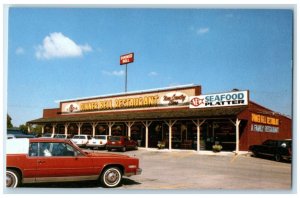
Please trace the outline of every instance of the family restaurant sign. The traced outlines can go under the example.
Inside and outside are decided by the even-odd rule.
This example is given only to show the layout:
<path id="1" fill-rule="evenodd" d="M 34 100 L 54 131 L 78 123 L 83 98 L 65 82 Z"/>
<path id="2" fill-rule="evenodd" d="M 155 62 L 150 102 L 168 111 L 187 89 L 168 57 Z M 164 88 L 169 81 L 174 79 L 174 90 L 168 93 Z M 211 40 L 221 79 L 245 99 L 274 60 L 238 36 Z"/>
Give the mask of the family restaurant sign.
<path id="1" fill-rule="evenodd" d="M 265 115 L 252 113 L 251 116 L 251 120 L 252 122 L 251 127 L 251 131 L 256 132 L 261 132 L 278 133 L 279 131 L 279 119 L 272 116 Z"/>
<path id="2" fill-rule="evenodd" d="M 278 133 L 279 131 L 279 127 L 266 125 L 256 124 L 251 124 L 251 131 L 256 132 L 265 132 L 274 133 Z"/>

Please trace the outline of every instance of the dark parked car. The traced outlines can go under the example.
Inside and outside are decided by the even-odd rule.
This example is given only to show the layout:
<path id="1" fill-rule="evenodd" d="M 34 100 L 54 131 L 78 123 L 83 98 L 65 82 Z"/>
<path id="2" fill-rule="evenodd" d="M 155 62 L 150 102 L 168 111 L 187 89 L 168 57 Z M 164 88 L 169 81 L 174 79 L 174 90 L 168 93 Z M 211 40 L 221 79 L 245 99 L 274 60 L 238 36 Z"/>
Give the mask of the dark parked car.
<path id="1" fill-rule="evenodd" d="M 255 156 L 268 156 L 273 157 L 276 161 L 280 161 L 283 159 L 287 160 L 291 160 L 292 152 L 292 141 L 290 140 L 266 140 L 260 145 L 253 145 L 249 147 L 249 149 L 253 154 Z"/>
<path id="2" fill-rule="evenodd" d="M 54 138 L 65 139 L 70 139 L 71 138 L 70 135 L 60 134 L 56 134 L 52 137 Z"/>
<path id="3" fill-rule="evenodd" d="M 124 152 L 129 149 L 133 149 L 137 150 L 138 149 L 138 145 L 136 141 L 130 139 L 130 137 L 124 136 L 109 136 L 108 139 L 106 146 L 107 150 L 110 151 L 113 149 L 117 149 L 122 151 Z"/>

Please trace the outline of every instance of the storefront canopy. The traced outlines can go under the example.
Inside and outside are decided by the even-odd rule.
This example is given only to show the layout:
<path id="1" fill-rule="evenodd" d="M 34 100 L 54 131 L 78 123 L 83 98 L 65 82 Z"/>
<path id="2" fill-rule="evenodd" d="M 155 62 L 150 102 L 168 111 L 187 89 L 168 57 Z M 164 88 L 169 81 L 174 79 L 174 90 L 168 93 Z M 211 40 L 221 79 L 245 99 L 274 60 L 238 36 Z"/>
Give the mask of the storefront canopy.
<path id="1" fill-rule="evenodd" d="M 155 120 L 180 119 L 203 119 L 235 117 L 241 112 L 247 108 L 247 106 L 239 106 L 237 107 L 208 108 L 194 109 L 187 108 L 185 109 L 153 110 L 141 111 L 132 111 L 122 112 L 118 111 L 109 113 L 93 113 L 81 115 L 59 115 L 56 117 L 46 118 L 42 118 L 34 120 L 28 122 L 28 124 L 38 124 L 55 123 L 78 122 L 96 122 L 119 121 L 132 121 Z"/>

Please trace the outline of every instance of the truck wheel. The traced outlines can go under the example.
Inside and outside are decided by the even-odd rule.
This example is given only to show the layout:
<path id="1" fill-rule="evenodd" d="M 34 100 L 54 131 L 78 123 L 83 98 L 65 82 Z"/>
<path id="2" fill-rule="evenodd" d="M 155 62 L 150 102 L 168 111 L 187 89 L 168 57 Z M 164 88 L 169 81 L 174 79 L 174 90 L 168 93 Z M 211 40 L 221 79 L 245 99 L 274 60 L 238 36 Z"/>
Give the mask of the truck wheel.
<path id="1" fill-rule="evenodd" d="M 275 154 L 274 159 L 275 157 L 275 161 L 280 162 L 282 157 L 281 156 L 280 154 Z"/>
<path id="2" fill-rule="evenodd" d="M 8 169 L 6 172 L 6 187 L 15 188 L 20 184 L 20 177 L 18 172 L 14 170 Z"/>
<path id="3" fill-rule="evenodd" d="M 106 168 L 101 175 L 101 179 L 100 177 L 101 183 L 105 186 L 103 187 L 112 188 L 116 187 L 120 184 L 122 177 L 122 175 L 120 169 L 117 167 L 108 167 L 110 168 Z"/>
<path id="4" fill-rule="evenodd" d="M 258 155 L 256 151 L 252 151 L 252 156 L 254 157 L 258 157 Z"/>
<path id="5" fill-rule="evenodd" d="M 262 156 L 260 154 L 258 151 L 254 150 L 252 152 L 252 156 L 257 158 Z"/>

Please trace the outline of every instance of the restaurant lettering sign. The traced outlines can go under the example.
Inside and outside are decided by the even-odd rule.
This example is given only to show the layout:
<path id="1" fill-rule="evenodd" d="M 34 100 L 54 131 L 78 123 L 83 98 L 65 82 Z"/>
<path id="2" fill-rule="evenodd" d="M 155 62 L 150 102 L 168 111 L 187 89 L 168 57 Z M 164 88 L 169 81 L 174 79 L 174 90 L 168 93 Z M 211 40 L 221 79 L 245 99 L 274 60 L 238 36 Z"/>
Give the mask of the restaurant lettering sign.
<path id="1" fill-rule="evenodd" d="M 279 119 L 271 116 L 259 114 L 252 113 L 251 115 L 252 121 L 253 122 L 264 124 L 273 125 L 277 125 L 278 127 L 279 123 Z"/>
<path id="2" fill-rule="evenodd" d="M 214 107 L 218 107 L 235 106 L 248 105 L 248 91 L 235 91 L 233 92 L 221 93 L 217 94 L 213 94 L 196 96 L 192 96 L 189 98 L 190 104 L 189 108 L 203 108 Z"/>
<path id="3" fill-rule="evenodd" d="M 90 99 L 75 101 L 65 102 L 61 102 L 61 109 L 62 113 L 75 113 L 97 111 L 124 110 L 136 109 L 157 108 L 164 108 L 170 107 L 175 108 L 177 107 L 188 106 L 189 102 L 188 100 L 189 96 L 194 94 L 194 90 L 190 89 L 190 90 L 177 91 L 169 92 L 159 92 L 140 94 L 133 95 L 127 96 L 109 97 L 105 97 L 96 99 Z"/>
<path id="4" fill-rule="evenodd" d="M 168 93 L 162 97 L 161 98 L 161 104 L 174 105 L 182 104 L 184 103 L 188 103 L 188 96 L 186 94 L 179 92 L 172 92 Z"/>
<path id="5" fill-rule="evenodd" d="M 134 62 L 134 53 L 128 53 L 130 54 L 121 55 L 120 58 L 120 65 L 126 64 Z"/>
<path id="6" fill-rule="evenodd" d="M 278 133 L 279 131 L 279 127 L 266 125 L 256 124 L 251 124 L 251 131 L 256 132 L 265 132 L 274 133 Z"/>
<path id="7" fill-rule="evenodd" d="M 251 127 L 251 131 L 256 132 L 261 132 L 278 133 L 279 131 L 279 119 L 272 116 L 260 114 L 252 113 L 251 116 L 251 120 L 252 122 Z"/>

